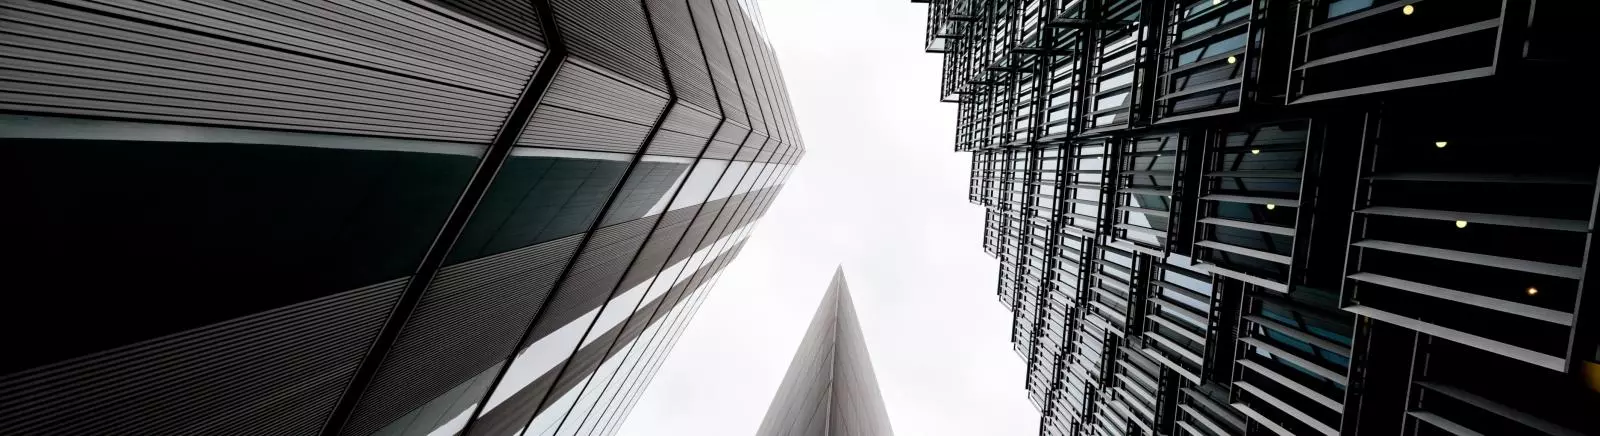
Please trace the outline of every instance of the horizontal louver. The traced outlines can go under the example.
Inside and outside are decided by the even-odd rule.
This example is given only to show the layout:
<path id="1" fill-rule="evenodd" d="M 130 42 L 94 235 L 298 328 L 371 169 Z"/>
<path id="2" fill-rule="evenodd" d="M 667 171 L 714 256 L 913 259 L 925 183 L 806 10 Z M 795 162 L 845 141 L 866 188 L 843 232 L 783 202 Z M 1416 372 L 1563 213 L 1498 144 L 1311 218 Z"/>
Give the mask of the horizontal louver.
<path id="1" fill-rule="evenodd" d="M 1416 342 L 1418 359 L 1426 359 L 1429 365 L 1415 365 L 1411 372 L 1407 425 L 1417 435 L 1496 435 L 1501 434 L 1567 436 L 1591 435 L 1600 430 L 1600 422 L 1596 422 L 1591 405 L 1572 401 L 1595 395 L 1584 386 L 1573 382 L 1569 376 L 1560 372 L 1532 368 L 1525 362 L 1500 356 L 1438 337 L 1420 336 Z M 1517 377 L 1484 377 L 1483 374 L 1517 374 Z"/>
<path id="2" fill-rule="evenodd" d="M 1131 138 L 1121 142 L 1118 158 L 1118 170 L 1116 179 L 1113 216 L 1115 220 L 1110 235 L 1116 240 L 1130 243 L 1135 250 L 1160 257 L 1178 242 L 1173 240 L 1175 222 L 1183 222 L 1181 200 L 1184 161 L 1183 148 L 1178 134 Z"/>
<path id="3" fill-rule="evenodd" d="M 1509 19 L 1507 12 L 1527 15 L 1532 11 L 1515 11 L 1517 7 L 1531 8 L 1520 3 L 1501 0 L 1455 0 L 1446 2 L 1360 1 L 1299 2 L 1295 46 L 1290 75 L 1289 103 L 1301 103 L 1495 75 L 1501 50 L 1521 50 L 1521 45 L 1502 41 L 1508 22 L 1512 28 L 1525 26 Z"/>
<path id="4" fill-rule="evenodd" d="M 1338 296 L 1308 287 L 1299 287 L 1287 294 L 1258 290 L 1246 297 L 1232 383 L 1234 408 L 1275 433 L 1296 435 L 1311 434 L 1337 436 L 1343 419 L 1345 391 L 1350 384 L 1351 347 L 1354 328 L 1353 317 L 1332 309 Z"/>
<path id="5" fill-rule="evenodd" d="M 1177 0 L 1170 3 L 1166 25 L 1162 32 L 1154 99 L 1154 118 L 1156 122 L 1175 121 L 1237 111 L 1248 66 L 1254 59 L 1250 54 L 1262 30 L 1253 28 L 1256 2 L 1252 0 Z"/>
<path id="6" fill-rule="evenodd" d="M 1139 39 L 1142 2 L 1135 0 L 1113 0 L 1100 5 L 1098 22 L 1094 26 L 1097 30 L 1096 41 L 1089 54 L 1088 89 L 1084 126 L 1084 133 L 1096 133 L 1127 128 L 1137 108 L 1142 104 L 1138 90 L 1142 78 L 1145 60 L 1141 50 L 1143 42 Z"/>
<path id="7" fill-rule="evenodd" d="M 1195 248 L 1197 260 L 1214 266 L 1213 272 L 1279 292 L 1287 292 L 1292 282 L 1295 248 L 1297 231 L 1301 216 L 1310 216 L 1309 204 L 1302 205 L 1303 175 L 1310 160 L 1307 138 L 1307 122 L 1294 122 L 1261 126 L 1217 135 L 1208 147 L 1200 191 L 1199 226 Z"/>
<path id="8" fill-rule="evenodd" d="M 1199 383 L 1206 367 L 1208 339 L 1213 336 L 1211 313 L 1214 305 L 1222 304 L 1215 295 L 1211 276 L 1191 265 L 1192 259 L 1175 254 L 1153 264 L 1149 282 L 1146 288 L 1149 296 L 1146 309 L 1147 350 L 1159 355 L 1155 360 L 1190 382 Z"/>
<path id="9" fill-rule="evenodd" d="M 1181 389 L 1176 427 L 1183 431 L 1174 434 L 1185 436 L 1240 436 L 1245 434 L 1245 418 L 1228 406 L 1228 395 L 1225 388 L 1216 384 L 1206 384 Z"/>
<path id="10" fill-rule="evenodd" d="M 1379 139 L 1369 146 L 1358 186 L 1363 194 L 1356 208 L 1347 285 L 1352 290 L 1348 310 L 1447 340 L 1556 371 L 1565 371 L 1589 242 L 1597 166 L 1590 160 L 1550 158 L 1584 152 L 1581 145 L 1566 143 L 1561 135 L 1504 128 L 1497 117 L 1398 109 L 1385 114 Z M 1444 133 L 1464 119 L 1482 119 L 1482 127 L 1469 136 Z M 1521 143 L 1549 144 L 1542 153 L 1521 153 L 1510 145 Z"/>

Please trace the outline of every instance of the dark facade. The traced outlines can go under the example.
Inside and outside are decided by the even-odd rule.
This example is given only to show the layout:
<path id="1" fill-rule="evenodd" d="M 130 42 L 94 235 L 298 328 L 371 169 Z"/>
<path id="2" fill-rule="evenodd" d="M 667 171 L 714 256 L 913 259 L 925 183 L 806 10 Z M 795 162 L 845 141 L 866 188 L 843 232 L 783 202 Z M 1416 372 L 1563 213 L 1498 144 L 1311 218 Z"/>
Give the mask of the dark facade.
<path id="1" fill-rule="evenodd" d="M 850 293 L 841 267 L 837 269 L 758 431 L 756 436 L 892 436 L 892 430 Z"/>
<path id="2" fill-rule="evenodd" d="M 1586 140 L 1585 103 L 1594 96 L 1577 61 L 1590 54 L 1578 2 L 1479 0 L 1440 2 L 1377 0 L 924 0 L 930 6 L 925 50 L 943 54 L 942 100 L 958 104 L 955 149 L 973 155 L 970 200 L 988 209 L 983 248 L 1000 260 L 998 299 L 1014 315 L 1013 344 L 1029 368 L 1024 384 L 1046 435 L 1363 435 L 1600 434 L 1600 350 L 1596 346 L 1600 299 L 1590 280 L 1600 155 Z"/>
<path id="3" fill-rule="evenodd" d="M 6 345 L 0 364 L 0 434 L 545 435 L 612 434 L 721 272 L 736 255 L 804 152 L 775 57 L 752 14 L 733 0 L 295 1 L 272 2 L 10 1 L 0 7 L 0 171 L 6 256 L 0 267 L 8 300 L 0 309 Z"/>

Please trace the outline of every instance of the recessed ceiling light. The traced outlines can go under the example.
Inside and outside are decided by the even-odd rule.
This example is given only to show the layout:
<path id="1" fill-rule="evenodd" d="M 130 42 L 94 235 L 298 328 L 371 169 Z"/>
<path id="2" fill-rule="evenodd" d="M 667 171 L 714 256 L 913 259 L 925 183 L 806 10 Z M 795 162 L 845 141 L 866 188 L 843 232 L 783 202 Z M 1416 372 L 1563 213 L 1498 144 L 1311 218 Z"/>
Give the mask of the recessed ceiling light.
<path id="1" fill-rule="evenodd" d="M 1415 11 L 1414 5 L 1405 5 L 1402 9 L 1403 14 L 1408 16 L 1413 14 Z"/>
<path id="2" fill-rule="evenodd" d="M 1268 203 L 1267 205 L 1266 203 L 1266 209 L 1271 210 L 1275 209 L 1275 204 Z"/>
<path id="3" fill-rule="evenodd" d="M 1528 287 L 1526 290 L 1527 295 L 1532 296 L 1537 295 L 1539 291 L 1534 287 Z"/>
<path id="4" fill-rule="evenodd" d="M 1433 144 L 1438 148 L 1443 148 L 1447 146 L 1449 142 L 1445 141 L 1437 141 Z"/>
<path id="5" fill-rule="evenodd" d="M 1237 58 L 1234 56 L 1229 56 L 1227 59 L 1227 63 L 1231 64 L 1235 64 L 1237 62 Z"/>
<path id="6" fill-rule="evenodd" d="M 1252 149 L 1251 152 L 1251 154 L 1259 154 L 1261 150 L 1257 149 Z"/>
<path id="7" fill-rule="evenodd" d="M 1465 228 L 1468 224 L 1468 222 L 1463 220 L 1457 220 L 1454 225 L 1458 228 Z"/>

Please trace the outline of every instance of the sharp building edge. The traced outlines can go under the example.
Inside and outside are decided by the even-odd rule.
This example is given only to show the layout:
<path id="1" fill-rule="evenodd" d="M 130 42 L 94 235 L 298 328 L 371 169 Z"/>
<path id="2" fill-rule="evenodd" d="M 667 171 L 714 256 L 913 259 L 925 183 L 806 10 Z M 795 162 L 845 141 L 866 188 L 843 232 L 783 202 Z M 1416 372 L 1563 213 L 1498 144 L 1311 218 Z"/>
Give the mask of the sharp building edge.
<path id="1" fill-rule="evenodd" d="M 735 258 L 805 152 L 775 57 L 754 12 L 735 0 L 379 0 L 363 2 L 57 1 L 18 0 L 0 6 L 0 130 L 6 259 L 0 266 L 7 301 L 0 308 L 7 349 L 0 363 L 0 434 L 320 435 L 613 435 L 727 264 Z"/>
<path id="2" fill-rule="evenodd" d="M 835 273 L 806 331 L 777 392 L 757 432 L 756 436 L 892 436 L 892 430 L 861 328 L 842 268 L 838 268 Z"/>
<path id="3" fill-rule="evenodd" d="M 970 201 L 987 209 L 982 248 L 1000 261 L 996 299 L 1015 316 L 1010 341 L 1029 369 L 1022 387 L 1040 412 L 1041 435 L 1573 435 L 1598 433 L 1600 294 L 1593 283 L 1595 216 L 1600 157 L 1590 144 L 1587 107 L 1595 97 L 1583 59 L 1593 56 L 1579 3 L 1517 0 L 1412 1 L 1364 0 L 921 0 L 928 12 L 924 50 L 943 56 L 939 99 L 956 104 L 955 150 L 972 155 Z"/>

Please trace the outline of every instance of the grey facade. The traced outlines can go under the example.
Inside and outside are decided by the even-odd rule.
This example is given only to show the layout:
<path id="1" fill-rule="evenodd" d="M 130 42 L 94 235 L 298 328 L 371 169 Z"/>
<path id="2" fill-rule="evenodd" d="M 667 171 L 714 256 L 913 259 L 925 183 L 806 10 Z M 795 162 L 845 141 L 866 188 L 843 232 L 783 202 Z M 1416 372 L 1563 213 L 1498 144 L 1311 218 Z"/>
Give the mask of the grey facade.
<path id="1" fill-rule="evenodd" d="M 804 152 L 774 55 L 752 11 L 732 0 L 337 1 L 18 1 L 0 3 L 0 191 L 6 201 L 0 224 L 8 259 L 0 265 L 7 302 L 0 307 L 6 350 L 0 364 L 0 434 L 305 435 L 605 435 L 616 430 L 727 263 L 734 259 Z"/>
<path id="2" fill-rule="evenodd" d="M 893 434 L 842 268 L 838 268 L 835 273 L 756 435 L 761 436 L 889 436 Z"/>
<path id="3" fill-rule="evenodd" d="M 987 209 L 982 248 L 1000 261 L 996 297 L 1014 319 L 1010 341 L 1029 369 L 1020 387 L 1041 413 L 1042 435 L 1600 435 L 1600 294 L 1595 285 L 1600 159 L 1591 144 L 1590 88 L 1588 17 L 1575 2 L 1510 0 L 921 0 L 929 10 L 924 49 L 944 58 L 939 99 L 956 104 L 955 150 L 972 153 L 970 201 Z"/>

